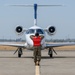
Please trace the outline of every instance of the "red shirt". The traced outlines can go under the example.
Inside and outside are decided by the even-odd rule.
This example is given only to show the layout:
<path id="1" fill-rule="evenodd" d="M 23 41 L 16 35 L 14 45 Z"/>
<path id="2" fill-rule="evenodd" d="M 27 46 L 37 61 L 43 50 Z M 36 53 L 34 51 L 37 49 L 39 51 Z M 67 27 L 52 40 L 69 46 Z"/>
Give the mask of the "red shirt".
<path id="1" fill-rule="evenodd" d="M 41 46 L 41 37 L 39 35 L 38 37 L 34 36 L 32 39 L 34 44 L 34 46 Z"/>

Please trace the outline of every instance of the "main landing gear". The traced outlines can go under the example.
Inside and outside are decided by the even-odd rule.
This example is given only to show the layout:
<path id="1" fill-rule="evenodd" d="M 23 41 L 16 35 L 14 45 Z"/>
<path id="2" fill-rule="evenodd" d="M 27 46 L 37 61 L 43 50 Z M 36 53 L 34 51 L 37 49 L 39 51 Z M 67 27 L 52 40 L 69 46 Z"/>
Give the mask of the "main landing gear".
<path id="1" fill-rule="evenodd" d="M 18 57 L 20 58 L 23 53 L 22 52 L 22 48 L 19 48 L 18 53 Z"/>
<path id="2" fill-rule="evenodd" d="M 56 51 L 52 48 L 49 48 L 48 54 L 50 57 L 51 59 L 53 56 L 53 52 L 57 55 Z"/>
<path id="3" fill-rule="evenodd" d="M 22 56 L 23 52 L 22 53 L 22 48 L 18 48 L 14 53 L 14 55 L 17 51 L 18 53 L 18 57 L 20 58 Z"/>
<path id="4" fill-rule="evenodd" d="M 34 57 L 34 61 L 35 65 L 39 66 L 40 65 L 41 57 L 41 50 L 39 48 L 35 48 L 34 51 L 33 55 Z"/>
<path id="5" fill-rule="evenodd" d="M 50 57 L 51 59 L 53 56 L 53 52 L 52 48 L 49 48 L 48 54 Z"/>

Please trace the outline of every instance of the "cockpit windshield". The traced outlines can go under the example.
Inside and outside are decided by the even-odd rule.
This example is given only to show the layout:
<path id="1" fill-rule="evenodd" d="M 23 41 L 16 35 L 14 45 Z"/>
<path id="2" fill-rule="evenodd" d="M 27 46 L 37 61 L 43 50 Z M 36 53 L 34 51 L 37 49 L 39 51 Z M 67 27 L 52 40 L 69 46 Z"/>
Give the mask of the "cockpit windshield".
<path id="1" fill-rule="evenodd" d="M 39 29 L 36 29 L 36 33 L 43 34 L 44 34 L 43 30 Z"/>
<path id="2" fill-rule="evenodd" d="M 41 29 L 30 29 L 26 31 L 26 34 L 36 34 L 34 33 L 44 34 L 44 31 Z"/>

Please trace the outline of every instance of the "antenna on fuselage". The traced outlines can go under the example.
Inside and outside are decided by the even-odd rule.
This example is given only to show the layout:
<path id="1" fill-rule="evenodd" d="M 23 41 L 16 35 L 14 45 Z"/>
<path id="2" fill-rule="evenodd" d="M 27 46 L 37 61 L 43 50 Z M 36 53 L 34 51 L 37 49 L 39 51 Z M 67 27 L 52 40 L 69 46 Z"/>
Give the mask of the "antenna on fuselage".
<path id="1" fill-rule="evenodd" d="M 48 6 L 52 7 L 61 6 L 63 5 L 39 5 L 36 4 L 32 5 L 11 5 L 9 6 L 13 6 L 26 7 L 34 7 L 34 26 L 38 25 L 37 24 L 37 7 L 50 7 Z"/>

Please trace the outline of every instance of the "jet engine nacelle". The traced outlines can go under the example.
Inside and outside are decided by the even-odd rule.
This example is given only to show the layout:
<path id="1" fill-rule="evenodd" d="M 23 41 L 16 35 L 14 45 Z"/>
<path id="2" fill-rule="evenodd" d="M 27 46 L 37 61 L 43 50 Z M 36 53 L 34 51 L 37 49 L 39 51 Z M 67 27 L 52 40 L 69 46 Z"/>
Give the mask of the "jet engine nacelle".
<path id="1" fill-rule="evenodd" d="M 47 27 L 47 33 L 50 35 L 54 35 L 56 31 L 56 28 L 54 26 L 51 26 Z"/>
<path id="2" fill-rule="evenodd" d="M 22 35 L 23 31 L 24 31 L 22 26 L 17 26 L 15 30 L 19 36 L 21 33 Z"/>

